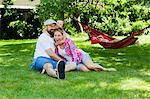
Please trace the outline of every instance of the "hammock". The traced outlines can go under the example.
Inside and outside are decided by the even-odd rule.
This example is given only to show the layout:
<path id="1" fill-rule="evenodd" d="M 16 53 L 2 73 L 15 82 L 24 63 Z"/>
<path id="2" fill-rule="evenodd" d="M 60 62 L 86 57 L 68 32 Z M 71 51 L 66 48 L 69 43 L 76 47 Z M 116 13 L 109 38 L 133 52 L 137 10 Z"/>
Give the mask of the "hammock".
<path id="1" fill-rule="evenodd" d="M 98 43 L 104 47 L 104 48 L 115 49 L 126 47 L 135 43 L 136 42 L 138 38 L 135 38 L 135 36 L 138 36 L 143 34 L 144 33 L 144 29 L 149 28 L 150 26 L 150 25 L 147 27 L 141 30 L 134 32 L 132 32 L 130 36 L 127 36 L 127 37 L 123 39 L 118 41 L 118 40 L 108 35 L 107 34 L 92 28 L 82 23 L 81 22 L 82 28 L 83 26 L 84 31 L 88 33 L 90 37 L 91 43 L 92 44 L 96 44 Z"/>

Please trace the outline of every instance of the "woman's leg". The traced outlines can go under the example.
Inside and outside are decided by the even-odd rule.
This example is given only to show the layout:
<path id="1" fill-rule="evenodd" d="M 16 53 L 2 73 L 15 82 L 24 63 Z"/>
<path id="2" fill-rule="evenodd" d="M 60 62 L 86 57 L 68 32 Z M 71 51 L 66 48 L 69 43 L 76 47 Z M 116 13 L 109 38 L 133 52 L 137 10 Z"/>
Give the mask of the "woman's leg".
<path id="1" fill-rule="evenodd" d="M 97 71 L 116 71 L 116 69 L 114 68 L 105 68 L 99 65 L 100 64 L 93 63 L 93 61 L 92 60 L 88 60 L 83 63 L 88 67 L 86 68 L 91 69 Z"/>
<path id="2" fill-rule="evenodd" d="M 116 69 L 112 68 L 105 68 L 98 64 L 94 63 L 88 53 L 84 52 L 82 52 L 83 58 L 82 56 L 82 61 L 85 66 L 89 69 L 97 71 L 116 71 Z"/>
<path id="3" fill-rule="evenodd" d="M 77 66 L 77 70 L 79 70 L 85 72 L 90 71 L 90 69 L 89 69 L 84 65 L 82 64 L 78 64 Z"/>
<path id="4" fill-rule="evenodd" d="M 89 60 L 84 61 L 84 65 L 88 68 L 94 70 L 104 70 L 107 69 L 103 67 L 98 64 L 94 63 L 93 62 L 90 58 Z"/>
<path id="5" fill-rule="evenodd" d="M 93 62 L 89 54 L 83 51 L 82 52 L 82 62 L 88 69 L 95 70 L 95 69 L 104 70 L 106 68 L 104 68 L 98 64 L 93 63 Z"/>
<path id="6" fill-rule="evenodd" d="M 67 62 L 65 66 L 65 72 L 71 71 L 76 69 L 76 63 L 74 62 Z"/>

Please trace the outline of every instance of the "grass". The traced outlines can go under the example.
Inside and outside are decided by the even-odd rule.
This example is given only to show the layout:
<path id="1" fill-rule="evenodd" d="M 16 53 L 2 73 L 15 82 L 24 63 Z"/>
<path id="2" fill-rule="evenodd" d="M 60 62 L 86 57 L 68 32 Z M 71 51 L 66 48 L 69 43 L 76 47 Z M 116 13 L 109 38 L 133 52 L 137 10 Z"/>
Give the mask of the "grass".
<path id="1" fill-rule="evenodd" d="M 77 46 L 90 54 L 94 61 L 101 63 L 106 67 L 113 67 L 117 69 L 117 72 L 93 72 L 95 71 L 87 72 L 81 72 L 75 71 L 66 73 L 66 80 L 58 80 L 50 77 L 46 75 L 42 75 L 38 72 L 34 70 L 30 70 L 28 67 L 31 63 L 35 44 L 37 40 L 1 40 L 0 43 L 0 99 L 27 99 L 34 98 L 41 99 L 39 98 L 55 99 L 59 98 L 64 99 L 73 99 L 80 98 L 91 99 L 95 98 L 102 99 L 132 99 L 136 98 L 137 99 L 150 98 L 150 62 L 149 64 L 150 58 L 150 36 L 141 36 L 139 39 L 141 43 L 139 46 L 135 45 L 120 49 L 105 49 L 98 45 L 91 45 L 89 41 L 85 41 L 88 37 L 84 35 L 80 37 L 74 37 L 75 42 Z"/>

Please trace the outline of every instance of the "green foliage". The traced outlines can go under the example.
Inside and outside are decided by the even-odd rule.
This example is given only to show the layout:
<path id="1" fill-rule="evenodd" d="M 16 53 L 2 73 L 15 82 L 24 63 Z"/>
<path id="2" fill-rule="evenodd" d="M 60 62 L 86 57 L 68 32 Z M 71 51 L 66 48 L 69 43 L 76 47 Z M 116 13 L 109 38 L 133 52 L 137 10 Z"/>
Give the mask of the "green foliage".
<path id="1" fill-rule="evenodd" d="M 140 1 L 137 2 L 133 0 L 132 1 L 128 0 L 116 0 L 118 1 L 112 0 L 106 0 L 104 1 L 105 2 L 101 1 L 103 4 L 103 8 L 98 11 L 92 11 L 95 12 L 91 14 L 94 14 L 92 15 L 97 17 L 93 18 L 89 18 L 91 19 L 91 24 L 93 24 L 97 28 L 105 32 L 106 32 L 111 35 L 126 35 L 131 32 L 134 31 L 141 29 L 147 26 L 149 24 L 147 23 L 150 18 L 150 9 L 148 5 L 147 7 L 148 3 L 150 6 L 150 2 L 148 0 L 147 3 L 143 3 L 143 1 L 140 2 Z M 96 10 L 100 9 L 97 7 L 95 7 Z M 97 6 L 99 6 L 98 4 Z"/>
<path id="2" fill-rule="evenodd" d="M 25 18 L 24 14 L 19 12 L 18 14 L 17 10 L 13 10 L 8 10 L 8 12 L 10 11 L 10 14 L 9 12 L 5 17 L 4 15 L 3 20 L 7 20 L 4 25 L 6 26 L 4 27 L 3 25 L 3 29 L 0 37 L 2 39 L 20 39 L 27 38 L 25 39 L 33 38 L 37 38 L 38 36 L 41 32 L 42 28 L 41 23 L 40 24 L 37 14 L 36 16 L 36 12 L 32 11 L 29 11 L 27 16 Z"/>
<path id="3" fill-rule="evenodd" d="M 10 22 L 9 26 L 15 28 L 16 28 L 18 34 L 22 37 L 24 32 L 23 29 L 25 26 L 25 24 L 28 24 L 24 21 L 20 21 L 19 20 L 11 22 Z"/>
<path id="4" fill-rule="evenodd" d="M 6 9 L 8 5 L 13 5 L 13 1 L 11 0 L 3 0 L 3 2 L 2 2 L 5 8 L 6 6 Z"/>
<path id="5" fill-rule="evenodd" d="M 89 24 L 93 27 L 95 27 L 109 34 L 110 35 L 128 35 L 128 33 L 141 29 L 147 26 L 150 18 L 150 1 L 148 0 L 123 0 L 77 0 L 52 0 L 41 0 L 41 3 L 38 8 L 39 9 L 38 11 L 41 21 L 42 22 L 47 19 L 49 18 L 58 19 L 65 19 L 76 18 L 80 17 L 82 22 L 83 21 L 86 19 L 89 19 Z"/>
<path id="6" fill-rule="evenodd" d="M 65 27 L 67 31 L 71 34 L 76 33 L 76 31 L 79 31 L 79 28 L 73 19 L 78 19 L 79 17 L 81 22 L 87 22 L 90 26 L 98 29 L 109 34 L 110 35 L 128 35 L 129 33 L 143 28 L 150 24 L 150 1 L 148 0 L 41 0 L 41 2 L 37 7 L 36 11 L 28 11 L 26 19 L 23 15 L 23 13 L 13 10 L 7 9 L 7 6 L 13 4 L 13 0 L 4 0 L 4 5 L 5 9 L 1 11 L 2 15 L 2 19 L 5 21 L 2 21 L 2 31 L 0 34 L 0 39 L 7 39 L 11 38 L 15 39 L 24 38 L 36 38 L 41 32 L 43 22 L 47 19 L 51 18 L 56 20 L 60 19 L 65 20 Z M 150 31 L 146 30 L 145 34 L 146 34 Z M 13 33 L 11 32 L 14 31 Z"/>
<path id="7" fill-rule="evenodd" d="M 37 37 L 41 32 L 42 27 L 41 24 L 36 16 L 34 12 L 28 12 L 28 16 L 26 18 L 21 14 L 23 13 L 20 13 L 16 14 L 16 12 L 12 12 L 11 14 L 4 17 L 3 20 L 6 19 L 4 20 L 8 20 L 6 24 L 5 22 L 6 26 L 7 27 L 3 29 L 1 36 L 2 39 L 17 39 L 28 38 L 26 39 L 33 38 L 37 38 Z"/>
<path id="8" fill-rule="evenodd" d="M 49 18 L 58 19 L 64 19 L 65 16 L 63 15 L 68 13 L 67 12 L 69 9 L 70 8 L 69 5 L 73 0 L 41 0 L 41 4 L 38 6 L 38 10 L 37 10 L 39 14 L 39 19 L 40 17 L 41 22 L 43 22 L 47 19 Z"/>
<path id="9" fill-rule="evenodd" d="M 68 34 L 73 35 L 76 33 L 76 28 L 72 26 L 73 25 L 67 22 L 65 23 L 68 25 L 65 25 L 66 31 Z"/>

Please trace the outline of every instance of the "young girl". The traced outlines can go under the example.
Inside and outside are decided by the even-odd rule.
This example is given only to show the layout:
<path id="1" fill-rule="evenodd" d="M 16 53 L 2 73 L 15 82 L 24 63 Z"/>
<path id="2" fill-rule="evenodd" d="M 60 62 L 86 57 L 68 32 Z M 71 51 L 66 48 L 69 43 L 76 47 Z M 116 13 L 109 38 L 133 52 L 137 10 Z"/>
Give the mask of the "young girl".
<path id="1" fill-rule="evenodd" d="M 100 70 L 109 71 L 116 71 L 116 69 L 112 68 L 105 68 L 99 65 L 100 64 L 93 63 L 92 59 L 91 58 L 88 53 L 87 53 L 80 49 L 76 47 L 73 41 L 65 36 L 64 37 L 64 33 L 62 29 L 58 29 L 54 31 L 54 35 L 55 45 L 57 46 L 55 52 L 65 60 L 67 61 L 65 62 L 75 62 L 76 64 L 76 66 L 77 70 L 86 71 L 94 70 L 97 71 L 102 71 Z"/>

